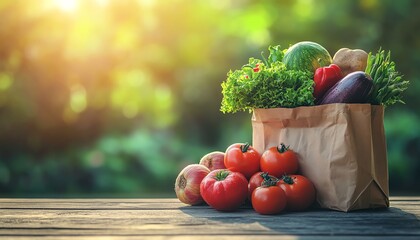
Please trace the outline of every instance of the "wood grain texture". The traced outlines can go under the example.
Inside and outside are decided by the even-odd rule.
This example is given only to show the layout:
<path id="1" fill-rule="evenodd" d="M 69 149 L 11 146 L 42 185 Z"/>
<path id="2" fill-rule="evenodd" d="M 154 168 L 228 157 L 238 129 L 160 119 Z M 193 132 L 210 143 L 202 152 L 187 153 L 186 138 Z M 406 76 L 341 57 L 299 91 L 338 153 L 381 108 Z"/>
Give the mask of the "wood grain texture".
<path id="1" fill-rule="evenodd" d="M 391 208 L 358 211 L 347 213 L 318 209 L 302 212 L 288 212 L 273 216 L 265 216 L 255 213 L 250 206 L 245 206 L 235 212 L 219 212 L 207 206 L 189 206 L 181 203 L 176 199 L 0 199 L 0 238 L 27 239 L 45 238 L 56 239 L 131 239 L 140 237 L 150 239 L 212 239 L 216 237 L 220 239 L 268 239 L 272 238 L 281 239 L 334 239 L 338 237 L 342 239 L 368 239 L 372 238 L 399 239 L 420 239 L 420 197 L 391 197 Z"/>

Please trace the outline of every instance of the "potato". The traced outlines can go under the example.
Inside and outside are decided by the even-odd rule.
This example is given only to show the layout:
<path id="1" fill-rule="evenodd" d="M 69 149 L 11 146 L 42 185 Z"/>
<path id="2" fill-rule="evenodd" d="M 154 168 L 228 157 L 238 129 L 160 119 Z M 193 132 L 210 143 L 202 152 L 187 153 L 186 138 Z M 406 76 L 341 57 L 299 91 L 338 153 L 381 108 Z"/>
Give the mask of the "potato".
<path id="1" fill-rule="evenodd" d="M 340 68 L 344 76 L 345 76 L 352 72 L 359 71 L 365 71 L 367 65 L 367 61 L 368 55 L 364 50 L 358 49 L 341 48 L 334 55 L 332 63 L 338 65 Z"/>

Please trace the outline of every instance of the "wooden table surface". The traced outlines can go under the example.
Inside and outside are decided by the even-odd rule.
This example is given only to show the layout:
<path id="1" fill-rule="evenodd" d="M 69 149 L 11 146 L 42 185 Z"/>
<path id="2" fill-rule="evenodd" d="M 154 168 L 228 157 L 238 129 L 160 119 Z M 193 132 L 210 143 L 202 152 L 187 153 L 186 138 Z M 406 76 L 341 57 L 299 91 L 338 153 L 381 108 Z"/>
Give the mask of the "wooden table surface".
<path id="1" fill-rule="evenodd" d="M 391 197 L 391 205 L 389 209 L 366 210 L 347 213 L 319 209 L 296 213 L 285 213 L 273 216 L 259 215 L 249 207 L 245 206 L 235 212 L 224 213 L 216 211 L 207 206 L 189 206 L 181 203 L 176 199 L 171 198 L 157 199 L 0 199 L 0 238 L 21 239 L 34 239 L 38 238 L 59 239 L 135 239 L 143 238 L 152 239 L 216 239 L 368 239 L 372 238 L 383 239 L 420 239 L 420 197 Z"/>

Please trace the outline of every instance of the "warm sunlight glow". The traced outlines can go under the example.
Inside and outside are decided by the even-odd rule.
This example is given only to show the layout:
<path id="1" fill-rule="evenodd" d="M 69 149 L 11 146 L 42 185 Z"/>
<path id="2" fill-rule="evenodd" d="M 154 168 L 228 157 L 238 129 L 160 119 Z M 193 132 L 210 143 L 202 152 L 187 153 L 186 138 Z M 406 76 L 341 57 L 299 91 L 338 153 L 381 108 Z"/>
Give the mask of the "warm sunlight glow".
<path id="1" fill-rule="evenodd" d="M 76 9 L 78 4 L 77 0 L 53 0 L 57 7 L 66 12 L 72 12 Z"/>

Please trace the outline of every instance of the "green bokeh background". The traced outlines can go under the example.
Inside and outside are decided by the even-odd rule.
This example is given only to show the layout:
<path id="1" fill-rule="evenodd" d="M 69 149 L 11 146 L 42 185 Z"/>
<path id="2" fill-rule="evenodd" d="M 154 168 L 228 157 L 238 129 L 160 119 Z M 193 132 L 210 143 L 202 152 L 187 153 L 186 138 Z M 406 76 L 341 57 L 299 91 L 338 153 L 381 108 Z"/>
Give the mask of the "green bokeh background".
<path id="1" fill-rule="evenodd" d="M 164 1 L 142 0 L 133 1 L 91 0 L 40 0 L 36 1 L 14 0 L 0 0 L 0 197 L 80 196 L 127 197 L 174 197 L 173 186 L 176 175 L 186 165 L 197 162 L 207 152 L 218 150 L 223 151 L 232 143 L 252 141 L 250 113 L 222 114 L 219 110 L 222 96 L 220 85 L 229 70 L 241 67 L 251 57 L 257 57 L 271 45 L 280 45 L 285 48 L 296 42 L 307 40 L 318 42 L 333 55 L 340 47 L 359 48 L 375 53 L 380 47 L 390 51 L 398 69 L 411 84 L 404 96 L 405 103 L 386 108 L 385 118 L 391 194 L 420 194 L 420 168 L 420 38 L 420 0 L 340 0 L 253 1 L 223 0 L 190 1 L 182 0 Z"/>

